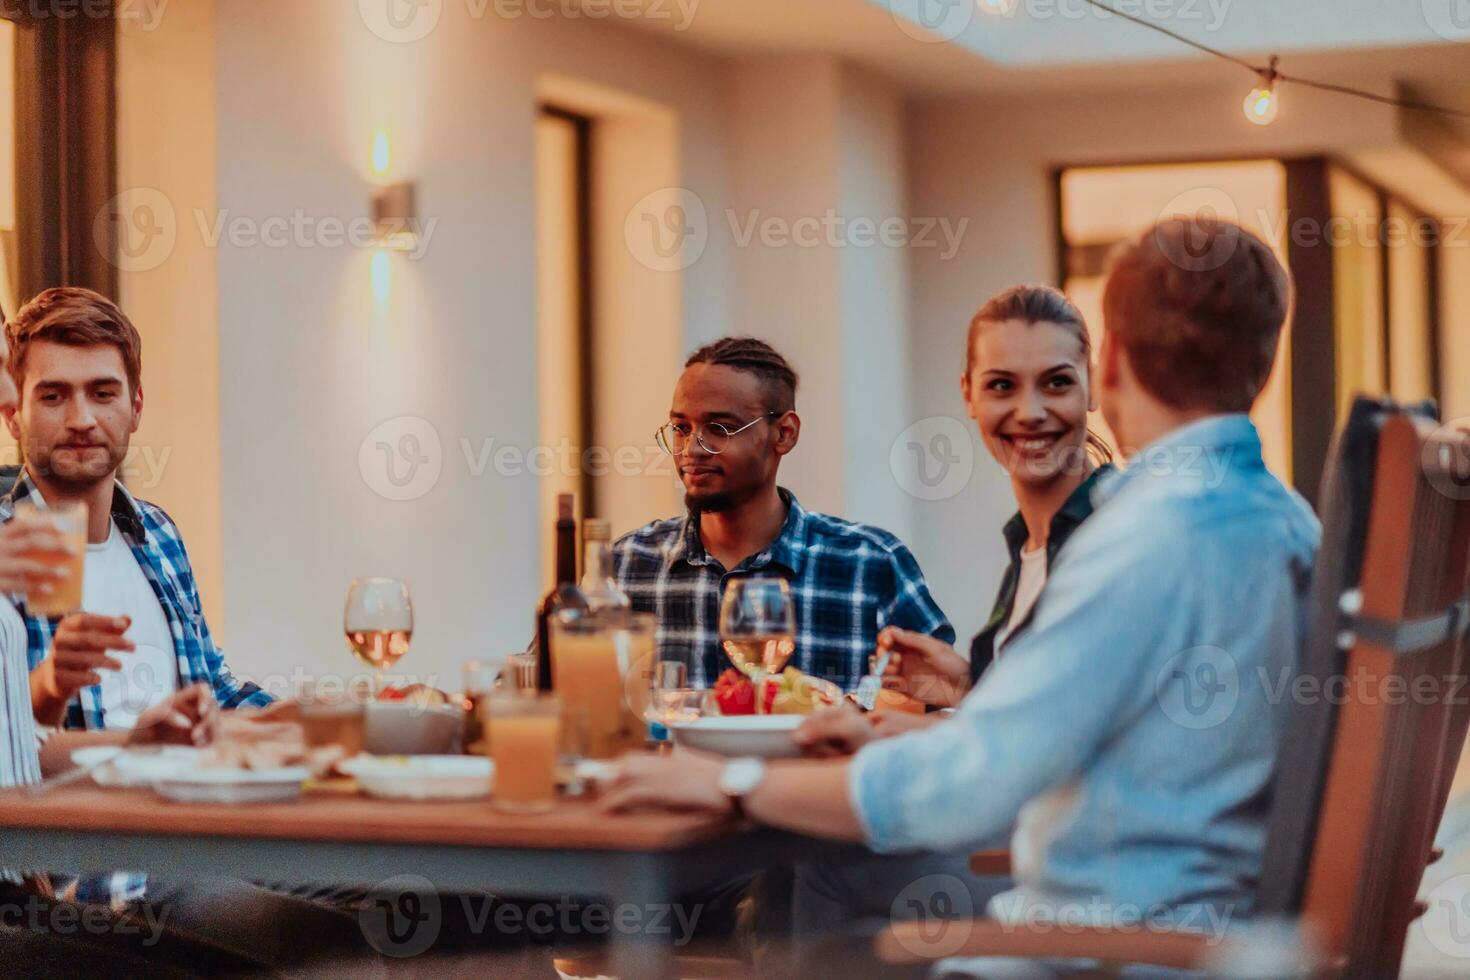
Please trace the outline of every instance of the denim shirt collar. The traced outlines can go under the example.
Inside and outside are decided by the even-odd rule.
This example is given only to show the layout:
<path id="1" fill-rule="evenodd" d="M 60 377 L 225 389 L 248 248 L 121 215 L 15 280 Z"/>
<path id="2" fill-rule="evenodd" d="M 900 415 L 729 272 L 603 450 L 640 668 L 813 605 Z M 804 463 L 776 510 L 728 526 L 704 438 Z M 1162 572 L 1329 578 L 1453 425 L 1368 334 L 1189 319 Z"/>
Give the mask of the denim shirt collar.
<path id="1" fill-rule="evenodd" d="M 1248 465 L 1262 465 L 1262 452 L 1259 434 L 1248 416 L 1242 412 L 1207 417 L 1176 428 L 1135 453 L 1125 465 L 1105 474 L 1099 478 L 1092 492 L 1093 507 L 1101 507 L 1134 481 L 1162 477 L 1180 477 L 1205 481 L 1223 478 L 1225 470 Z"/>
<path id="2" fill-rule="evenodd" d="M 1114 470 L 1112 464 L 1104 463 L 1094 469 L 1073 491 L 1054 515 L 1049 528 L 1048 541 L 1063 542 L 1072 531 L 1090 516 L 1094 508 L 1092 496 L 1093 489 L 1101 479 Z M 1023 515 L 1018 511 L 1004 525 L 1002 531 L 1013 561 L 1017 561 L 1029 534 Z"/>
<path id="3" fill-rule="evenodd" d="M 729 571 L 755 571 L 772 564 L 780 565 L 799 575 L 802 570 L 807 545 L 809 522 L 808 514 L 789 490 L 778 486 L 778 494 L 787 507 L 787 515 L 780 532 L 775 539 L 760 552 L 742 562 L 738 568 Z M 702 542 L 699 527 L 699 511 L 691 510 L 683 520 L 680 542 L 670 553 L 668 565 L 681 561 L 697 568 L 718 563 L 708 554 Z"/>
<path id="4" fill-rule="evenodd" d="M 146 541 L 147 533 L 142 517 L 135 501 L 120 481 L 114 480 L 114 489 L 111 507 L 111 517 L 117 524 L 120 531 L 132 541 L 140 543 Z M 48 505 L 30 476 L 28 468 L 23 468 L 10 492 L 4 499 L 9 515 L 13 516 L 16 504 L 29 499 L 43 509 Z"/>

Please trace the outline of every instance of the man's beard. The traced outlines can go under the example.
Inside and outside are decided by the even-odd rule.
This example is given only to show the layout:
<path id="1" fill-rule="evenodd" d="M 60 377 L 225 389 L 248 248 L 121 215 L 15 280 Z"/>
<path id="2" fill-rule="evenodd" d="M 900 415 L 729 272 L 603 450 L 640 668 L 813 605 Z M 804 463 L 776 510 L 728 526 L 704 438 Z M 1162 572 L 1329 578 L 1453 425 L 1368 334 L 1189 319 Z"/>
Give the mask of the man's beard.
<path id="1" fill-rule="evenodd" d="M 113 479 L 126 456 L 127 447 L 105 446 L 95 447 L 107 450 L 107 461 L 103 464 L 70 465 L 60 472 L 53 464 L 55 449 L 42 458 L 37 458 L 27 453 L 26 467 L 43 480 L 67 492 L 79 493 L 92 489 L 100 483 Z"/>
<path id="2" fill-rule="evenodd" d="M 734 492 L 726 490 L 702 494 L 695 494 L 686 492 L 684 500 L 687 509 L 692 512 L 706 512 L 715 513 L 724 512 L 734 508 L 741 500 Z"/>

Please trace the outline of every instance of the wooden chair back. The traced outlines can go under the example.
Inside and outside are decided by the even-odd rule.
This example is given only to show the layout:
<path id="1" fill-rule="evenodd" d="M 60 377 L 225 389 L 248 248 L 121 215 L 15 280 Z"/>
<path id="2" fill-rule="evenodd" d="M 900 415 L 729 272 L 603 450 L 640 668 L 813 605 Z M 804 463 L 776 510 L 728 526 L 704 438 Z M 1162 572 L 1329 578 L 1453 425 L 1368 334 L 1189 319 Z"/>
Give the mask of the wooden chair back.
<path id="1" fill-rule="evenodd" d="M 1301 672 L 1316 682 L 1299 690 L 1315 693 L 1292 706 L 1277 775 L 1258 913 L 1299 918 L 1318 941 L 1332 974 L 1397 976 L 1408 927 L 1417 914 L 1416 896 L 1470 717 L 1457 703 L 1466 697 L 1464 635 L 1470 612 L 1467 542 L 1470 538 L 1470 480 L 1459 475 L 1470 461 L 1470 432 L 1458 437 L 1439 429 L 1427 412 L 1360 399 L 1339 438 L 1323 487 L 1324 533 L 1312 603 L 1313 615 Z"/>

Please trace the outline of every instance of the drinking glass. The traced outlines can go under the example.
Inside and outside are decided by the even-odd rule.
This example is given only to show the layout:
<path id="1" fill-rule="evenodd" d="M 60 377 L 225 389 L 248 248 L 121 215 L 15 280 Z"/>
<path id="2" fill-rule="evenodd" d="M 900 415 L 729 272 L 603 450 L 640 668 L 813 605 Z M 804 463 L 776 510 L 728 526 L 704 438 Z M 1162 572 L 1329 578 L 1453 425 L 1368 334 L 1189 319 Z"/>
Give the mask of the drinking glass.
<path id="1" fill-rule="evenodd" d="M 643 717 L 648 723 L 668 726 L 691 723 L 701 716 L 705 691 L 689 688 L 686 663 L 670 660 L 656 662 L 653 667 L 648 698 L 643 710 Z"/>
<path id="2" fill-rule="evenodd" d="M 726 587 L 720 612 L 720 637 L 724 648 L 732 663 L 754 681 L 757 714 L 765 714 L 764 686 L 769 673 L 781 671 L 795 649 L 795 609 L 788 583 L 784 578 L 733 578 Z"/>
<path id="3" fill-rule="evenodd" d="M 47 593 L 26 596 L 28 612 L 51 618 L 61 617 L 81 610 L 89 513 L 88 505 L 83 502 L 70 502 L 44 507 L 23 500 L 16 508 L 16 519 L 49 525 L 66 540 L 71 549 L 69 553 L 35 551 L 23 553 L 21 557 L 29 560 L 66 567 L 68 574 Z"/>
<path id="4" fill-rule="evenodd" d="M 531 813 L 548 811 L 554 806 L 556 765 L 559 750 L 562 706 L 559 699 L 553 694 L 498 692 L 487 700 L 485 731 L 494 768 L 494 790 L 492 802 L 497 808 L 508 812 Z"/>
<path id="5" fill-rule="evenodd" d="M 490 662 L 474 659 L 462 663 L 463 695 L 466 713 L 464 740 L 466 754 L 480 754 L 482 747 L 480 743 L 483 736 L 482 710 L 485 700 L 494 691 L 496 672 Z"/>
<path id="6" fill-rule="evenodd" d="M 365 708 L 372 695 L 365 677 L 344 683 L 339 677 L 326 676 L 302 679 L 294 694 L 304 738 L 307 746 L 339 745 L 347 757 L 355 756 L 363 750 L 365 737 Z"/>
<path id="7" fill-rule="evenodd" d="M 374 686 L 380 688 L 384 669 L 391 669 L 408 650 L 413 630 L 413 609 L 408 585 L 397 579 L 372 577 L 354 579 L 350 587 L 344 613 L 344 629 L 349 647 L 357 658 L 374 672 Z"/>
<path id="8" fill-rule="evenodd" d="M 534 692 L 537 688 L 538 655 L 534 652 L 513 652 L 507 656 L 505 665 L 501 673 L 501 686 L 506 690 L 520 692 Z"/>

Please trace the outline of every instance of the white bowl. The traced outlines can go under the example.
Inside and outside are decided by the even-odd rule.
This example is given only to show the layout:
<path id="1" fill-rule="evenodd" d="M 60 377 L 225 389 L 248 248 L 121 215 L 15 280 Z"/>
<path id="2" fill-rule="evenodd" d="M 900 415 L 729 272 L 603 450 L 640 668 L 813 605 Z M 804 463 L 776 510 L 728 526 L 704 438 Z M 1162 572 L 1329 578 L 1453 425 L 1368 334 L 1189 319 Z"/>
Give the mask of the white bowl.
<path id="1" fill-rule="evenodd" d="M 159 795 L 178 802 L 231 804 L 286 801 L 298 798 L 311 772 L 305 767 L 283 767 L 266 770 L 220 769 L 200 769 L 176 773 L 156 780 L 152 786 Z"/>
<path id="2" fill-rule="evenodd" d="M 100 786 L 111 788 L 144 787 L 151 786 L 157 779 L 195 769 L 202 751 L 192 747 L 171 746 L 160 749 L 135 751 L 113 746 L 93 746 L 72 752 L 73 763 L 83 767 L 102 762 L 91 773 L 92 779 Z"/>
<path id="3" fill-rule="evenodd" d="M 707 716 L 690 723 L 669 727 L 676 744 L 729 757 L 786 758 L 800 756 L 800 748 L 791 740 L 791 735 L 805 719 L 805 715 L 733 715 Z"/>
<path id="4" fill-rule="evenodd" d="M 342 771 L 355 778 L 360 789 L 371 796 L 387 799 L 425 800 L 438 799 L 473 799 L 487 796 L 491 790 L 494 764 L 487 758 L 475 756 L 380 756 L 360 755 L 338 766 Z"/>

